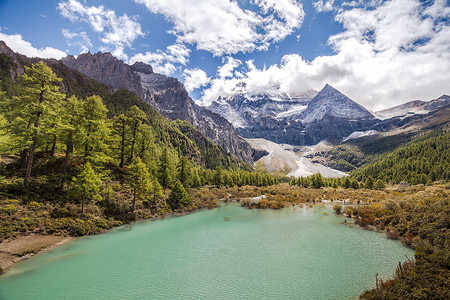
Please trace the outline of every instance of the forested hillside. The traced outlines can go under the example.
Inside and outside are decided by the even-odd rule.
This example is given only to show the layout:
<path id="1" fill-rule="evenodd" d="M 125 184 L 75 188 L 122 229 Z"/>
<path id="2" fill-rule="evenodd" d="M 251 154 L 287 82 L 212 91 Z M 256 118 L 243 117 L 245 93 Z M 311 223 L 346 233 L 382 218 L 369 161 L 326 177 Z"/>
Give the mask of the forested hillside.
<path id="1" fill-rule="evenodd" d="M 276 179 L 268 174 L 249 172 L 250 166 L 227 154 L 218 146 L 212 143 L 187 122 L 167 120 L 133 94 L 124 90 L 114 91 L 64 67 L 56 61 L 46 61 L 53 69 L 43 62 L 18 64 L 5 55 L 0 55 L 1 75 L 0 108 L 0 240 L 13 236 L 33 232 L 79 235 L 92 234 L 122 223 L 177 211 L 190 211 L 203 207 L 216 205 L 207 192 L 192 192 L 191 189 L 207 185 L 218 186 L 238 186 L 247 185 L 264 186 L 276 183 Z M 25 57 L 19 58 L 30 63 Z"/>
<path id="2" fill-rule="evenodd" d="M 378 161 L 356 170 L 352 173 L 352 177 L 359 181 L 364 180 L 370 176 L 376 179 L 395 184 L 405 180 L 410 184 L 424 184 L 433 182 L 437 180 L 443 180 L 448 181 L 450 178 L 450 133 L 443 131 L 435 131 L 415 139 L 411 142 L 393 151 Z"/>
<path id="3" fill-rule="evenodd" d="M 226 169 L 240 167 L 249 170 L 250 166 L 241 162 L 240 160 L 227 153 L 219 146 L 212 143 L 193 127 L 193 130 L 197 132 L 189 138 L 179 130 L 178 123 L 168 120 L 159 114 L 148 104 L 141 99 L 134 93 L 124 90 L 115 90 L 103 84 L 97 82 L 74 70 L 67 67 L 57 60 L 44 60 L 47 65 L 51 67 L 54 73 L 62 80 L 60 84 L 63 91 L 67 98 L 73 95 L 80 99 L 84 99 L 93 95 L 97 95 L 101 97 L 108 111 L 106 115 L 110 118 L 126 113 L 134 104 L 147 115 L 143 120 L 145 124 L 150 126 L 153 132 L 154 141 L 159 147 L 166 146 L 172 149 L 182 156 L 187 156 L 198 164 L 204 167 L 209 168 L 221 167 Z M 19 87 L 16 83 L 14 77 L 18 71 L 22 70 L 25 66 L 29 67 L 41 60 L 35 59 L 30 59 L 24 56 L 17 54 L 12 58 L 4 54 L 0 54 L 0 78 L 1 90 L 5 92 L 5 96 L 10 98 L 19 93 Z M 206 162 L 211 162 L 214 157 L 214 164 L 209 164 Z M 206 147 L 209 151 L 204 151 Z M 211 155 L 207 158 L 205 155 Z"/>

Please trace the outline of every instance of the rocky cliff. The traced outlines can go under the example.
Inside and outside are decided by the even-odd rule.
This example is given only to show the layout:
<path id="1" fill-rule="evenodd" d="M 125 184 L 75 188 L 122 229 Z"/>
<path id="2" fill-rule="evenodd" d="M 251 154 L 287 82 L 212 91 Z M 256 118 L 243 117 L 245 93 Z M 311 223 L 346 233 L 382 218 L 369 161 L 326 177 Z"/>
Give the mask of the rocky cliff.
<path id="1" fill-rule="evenodd" d="M 224 118 L 217 114 L 198 106 L 189 96 L 183 84 L 174 78 L 154 73 L 151 66 L 141 63 L 136 63 L 131 66 L 116 58 L 109 53 L 98 53 L 94 54 L 88 53 L 80 55 L 76 58 L 71 55 L 63 59 L 63 63 L 67 66 L 80 72 L 96 80 L 117 89 L 126 89 L 136 93 L 144 100 L 149 103 L 160 113 L 167 118 L 185 120 L 197 127 L 206 137 L 223 147 L 226 151 L 235 155 L 244 161 L 249 163 L 265 154 L 254 149 L 244 140 L 239 136 L 233 126 Z"/>
<path id="2" fill-rule="evenodd" d="M 286 95 L 264 93 L 252 94 L 241 93 L 228 98 L 220 98 L 207 108 L 226 117 L 236 126 L 241 136 L 248 138 L 264 138 L 277 143 L 296 145 L 313 145 L 325 139 L 332 141 L 339 141 L 355 131 L 362 131 L 370 129 L 377 122 L 370 112 L 327 84 L 319 93 L 312 91 L 303 95 L 297 95 L 291 98 Z"/>

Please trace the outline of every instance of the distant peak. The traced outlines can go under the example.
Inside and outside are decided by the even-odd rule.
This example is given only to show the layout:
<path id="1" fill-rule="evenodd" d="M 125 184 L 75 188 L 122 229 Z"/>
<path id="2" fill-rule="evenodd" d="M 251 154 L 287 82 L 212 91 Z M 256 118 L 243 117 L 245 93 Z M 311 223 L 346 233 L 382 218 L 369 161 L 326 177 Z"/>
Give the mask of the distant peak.
<path id="1" fill-rule="evenodd" d="M 323 88 L 321 91 L 335 91 L 339 92 L 339 91 L 327 83 Z"/>

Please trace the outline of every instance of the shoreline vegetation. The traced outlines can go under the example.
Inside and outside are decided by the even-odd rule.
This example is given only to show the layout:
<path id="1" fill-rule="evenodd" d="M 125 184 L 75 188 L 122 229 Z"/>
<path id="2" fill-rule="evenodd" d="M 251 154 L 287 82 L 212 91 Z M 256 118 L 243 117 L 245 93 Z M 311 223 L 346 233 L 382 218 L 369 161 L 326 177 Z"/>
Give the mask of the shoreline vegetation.
<path id="1" fill-rule="evenodd" d="M 387 231 L 389 237 L 399 239 L 416 250 L 415 260 L 401 263 L 392 281 L 376 281 L 376 288 L 361 295 L 362 299 L 385 299 L 402 297 L 414 299 L 450 299 L 449 192 L 449 131 L 441 130 L 423 136 L 418 140 L 385 156 L 378 163 L 366 166 L 350 176 L 341 178 L 324 178 L 319 174 L 290 180 L 264 172 L 254 171 L 251 166 L 224 152 L 222 148 L 213 144 L 186 122 L 166 119 L 132 93 L 120 90 L 113 93 L 97 84 L 85 84 L 88 80 L 81 76 L 59 78 L 45 63 L 24 62 L 25 74 L 11 77 L 9 70 L 16 65 L 12 60 L 0 54 L 0 62 L 7 67 L 0 69 L 0 245 L 0 254 L 11 261 L 46 248 L 60 239 L 96 234 L 123 224 L 215 207 L 219 199 L 242 199 L 241 206 L 257 209 L 277 209 L 293 205 L 312 205 L 332 200 L 355 205 L 336 207 L 337 212 L 353 217 L 358 225 L 375 227 Z M 28 239 L 36 239 L 36 247 L 28 249 L 17 246 Z M 406 179 L 412 186 L 404 185 L 398 190 L 395 185 Z"/>
<path id="2" fill-rule="evenodd" d="M 231 187 L 208 186 L 187 189 L 195 206 L 187 207 L 163 214 L 147 215 L 140 213 L 141 218 L 135 218 L 121 224 L 142 220 L 153 220 L 169 217 L 175 217 L 205 209 L 213 209 L 219 201 L 240 203 L 244 207 L 251 209 L 278 209 L 291 206 L 310 207 L 317 205 L 332 204 L 334 210 L 345 217 L 354 219 L 354 224 L 370 230 L 383 231 L 388 238 L 400 240 L 405 246 L 415 249 L 415 259 L 400 262 L 391 280 L 384 281 L 374 277 L 374 288 L 361 295 L 361 299 L 389 299 L 400 293 L 420 299 L 445 299 L 449 295 L 448 248 L 449 227 L 448 218 L 450 211 L 448 195 L 450 184 L 436 184 L 432 186 L 418 185 L 399 190 L 395 186 L 378 190 L 323 187 L 318 189 L 303 187 L 286 183 L 262 187 L 251 186 Z M 71 238 L 60 231 L 61 236 L 49 235 L 56 239 L 44 247 L 31 249 L 23 248 L 26 238 L 30 237 L 29 233 L 18 233 L 17 238 L 0 243 L 0 254 L 5 262 L 5 254 L 9 255 L 10 262 L 7 268 L 12 265 L 11 261 L 16 262 L 48 249 L 48 247 Z M 36 240 L 43 239 L 49 236 L 38 233 L 32 233 Z M 95 234 L 88 231 L 86 234 Z M 111 228 L 119 224 L 114 224 Z"/>

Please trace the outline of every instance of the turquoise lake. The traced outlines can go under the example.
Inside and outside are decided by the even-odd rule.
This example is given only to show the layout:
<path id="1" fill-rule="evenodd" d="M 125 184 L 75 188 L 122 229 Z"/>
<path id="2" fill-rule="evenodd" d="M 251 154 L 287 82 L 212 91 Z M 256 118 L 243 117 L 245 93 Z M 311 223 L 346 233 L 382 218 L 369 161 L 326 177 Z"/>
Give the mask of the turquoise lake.
<path id="1" fill-rule="evenodd" d="M 180 217 L 122 226 L 103 234 L 81 238 L 21 262 L 0 278 L 0 299 L 241 299 L 354 299 L 365 290 L 374 287 L 376 273 L 382 278 L 391 277 L 399 261 L 413 257 L 414 251 L 405 247 L 400 242 L 388 239 L 383 234 L 344 225 L 342 216 L 336 216 L 330 207 L 296 208 L 291 207 L 279 210 L 249 210 L 233 204 Z M 229 216 L 229 222 L 223 219 Z"/>

